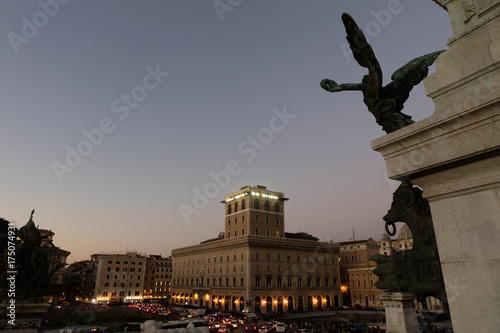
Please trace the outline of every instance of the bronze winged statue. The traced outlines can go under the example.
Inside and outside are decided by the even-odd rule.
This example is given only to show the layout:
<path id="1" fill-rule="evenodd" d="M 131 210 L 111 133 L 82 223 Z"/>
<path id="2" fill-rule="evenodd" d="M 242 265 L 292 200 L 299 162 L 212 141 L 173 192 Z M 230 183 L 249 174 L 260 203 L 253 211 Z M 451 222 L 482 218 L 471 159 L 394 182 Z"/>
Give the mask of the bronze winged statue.
<path id="1" fill-rule="evenodd" d="M 346 90 L 360 90 L 363 94 L 363 100 L 369 110 L 375 117 L 378 124 L 382 126 L 385 131 L 389 133 L 413 123 L 411 117 L 401 112 L 404 102 L 408 99 L 410 91 L 426 77 L 428 73 L 428 68 L 444 50 L 433 52 L 414 59 L 393 73 L 391 77 L 392 82 L 383 87 L 382 72 L 379 64 L 371 47 L 368 43 L 363 33 L 349 14 L 343 13 L 342 18 L 347 34 L 346 38 L 353 53 L 355 59 L 359 65 L 368 69 L 368 75 L 363 76 L 362 83 L 352 83 L 338 84 L 334 81 L 329 79 L 323 79 L 320 84 L 322 88 L 330 92 L 336 92 Z"/>

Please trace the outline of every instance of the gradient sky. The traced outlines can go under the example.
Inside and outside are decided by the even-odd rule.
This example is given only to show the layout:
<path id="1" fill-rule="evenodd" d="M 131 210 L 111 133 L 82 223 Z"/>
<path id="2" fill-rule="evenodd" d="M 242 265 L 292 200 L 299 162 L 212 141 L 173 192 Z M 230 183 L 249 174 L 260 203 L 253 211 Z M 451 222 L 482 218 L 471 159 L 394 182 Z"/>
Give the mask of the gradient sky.
<path id="1" fill-rule="evenodd" d="M 305 231 L 324 240 L 348 241 L 354 227 L 356 239 L 381 237 L 384 226 L 382 218 L 390 207 L 394 183 L 386 179 L 384 157 L 371 149 L 370 141 L 385 134 L 363 104 L 361 92 L 328 93 L 319 87 L 320 79 L 329 78 L 342 82 L 359 82 L 367 71 L 345 54 L 345 32 L 340 16 L 348 11 L 368 36 L 383 70 L 386 84 L 394 71 L 413 58 L 443 48 L 453 33 L 447 12 L 430 0 L 350 1 L 231 0 L 203 1 L 185 0 L 159 1 L 64 1 L 46 0 L 34 1 L 0 0 L 0 146 L 2 150 L 0 216 L 22 227 L 35 207 L 35 224 L 55 232 L 54 244 L 71 252 L 68 262 L 88 259 L 92 253 L 134 251 L 146 254 L 170 255 L 172 249 L 192 245 L 217 235 L 224 227 L 223 197 L 245 185 L 264 185 L 287 196 L 285 226 L 288 232 Z M 414 89 L 403 111 L 418 121 L 433 114 L 434 105 L 421 84 Z M 237 163 L 236 171 L 214 188 L 211 174 L 223 175 L 229 163 Z M 193 205 L 196 190 L 203 192 L 208 188 L 212 197 Z M 81 160 L 73 156 L 67 161 L 68 149 L 85 153 Z M 182 216 L 180 207 L 191 207 L 189 219 Z M 256 150 L 248 137 L 260 137 Z M 276 116 L 285 112 L 290 116 L 284 121 Z M 84 132 L 93 134 L 91 144 Z"/>

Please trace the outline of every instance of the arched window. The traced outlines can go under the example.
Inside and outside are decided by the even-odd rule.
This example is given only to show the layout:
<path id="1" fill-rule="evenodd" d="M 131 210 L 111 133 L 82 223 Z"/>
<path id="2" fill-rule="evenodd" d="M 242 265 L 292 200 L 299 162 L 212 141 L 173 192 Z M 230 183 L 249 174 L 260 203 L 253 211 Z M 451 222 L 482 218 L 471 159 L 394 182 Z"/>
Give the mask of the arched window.
<path id="1" fill-rule="evenodd" d="M 231 204 L 229 204 L 227 210 L 227 214 L 231 214 L 231 209 L 232 211 L 231 207 Z"/>
<path id="2" fill-rule="evenodd" d="M 270 205 L 269 201 L 265 201 L 265 205 L 264 209 L 267 211 L 271 210 L 270 209 Z"/>
<path id="3" fill-rule="evenodd" d="M 274 206 L 274 212 L 279 212 L 279 204 L 277 201 Z"/>
<path id="4" fill-rule="evenodd" d="M 246 209 L 246 202 L 244 198 L 242 201 L 241 209 L 244 210 Z"/>
<path id="5" fill-rule="evenodd" d="M 235 202 L 234 207 L 234 212 L 236 213 L 238 210 L 238 202 Z"/>
<path id="6" fill-rule="evenodd" d="M 259 209 L 259 201 L 260 200 L 256 199 L 254 201 L 254 209 Z"/>

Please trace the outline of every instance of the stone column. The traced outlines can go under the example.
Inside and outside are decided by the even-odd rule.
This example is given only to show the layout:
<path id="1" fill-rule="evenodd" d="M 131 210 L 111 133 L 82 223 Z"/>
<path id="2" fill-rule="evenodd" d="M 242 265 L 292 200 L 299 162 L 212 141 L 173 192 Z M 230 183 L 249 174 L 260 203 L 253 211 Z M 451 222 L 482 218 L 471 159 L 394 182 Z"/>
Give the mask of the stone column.
<path id="1" fill-rule="evenodd" d="M 415 307 L 415 298 L 413 294 L 409 293 L 398 293 L 384 292 L 380 297 L 380 299 L 383 303 L 385 310 L 387 329 L 387 333 L 420 333 Z"/>
<path id="2" fill-rule="evenodd" d="M 424 81 L 427 95 L 433 99 L 436 106 L 435 113 L 430 117 L 373 141 L 371 147 L 383 155 L 390 178 L 400 180 L 406 179 L 422 188 L 424 197 L 429 200 L 454 332 L 478 332 L 487 333 L 500 332 L 500 187 L 500 2 L 496 0 L 434 0 L 449 12 L 454 34 L 449 40 L 449 50 L 440 55 L 436 62 L 436 73 Z"/>

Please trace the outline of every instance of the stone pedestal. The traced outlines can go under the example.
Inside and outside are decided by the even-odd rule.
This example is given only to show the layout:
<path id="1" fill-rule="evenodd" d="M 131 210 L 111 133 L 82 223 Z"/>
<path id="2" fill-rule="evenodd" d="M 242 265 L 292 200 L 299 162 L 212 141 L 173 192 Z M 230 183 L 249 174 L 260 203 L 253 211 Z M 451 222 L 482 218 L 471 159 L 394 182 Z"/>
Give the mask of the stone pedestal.
<path id="1" fill-rule="evenodd" d="M 415 307 L 414 295 L 407 293 L 396 293 L 384 292 L 380 297 L 380 299 L 383 303 L 385 310 L 387 329 L 386 333 L 420 333 Z"/>
<path id="2" fill-rule="evenodd" d="M 373 141 L 371 147 L 384 155 L 389 178 L 401 180 L 406 179 L 423 189 L 424 196 L 430 204 L 438 248 L 454 332 L 500 332 L 500 197 L 500 2 L 496 0 L 434 0 L 447 9 L 452 23 L 454 34 L 449 40 L 449 49 L 436 60 L 436 73 L 424 81 L 427 95 L 435 100 L 436 112 L 430 117 Z"/>
<path id="3" fill-rule="evenodd" d="M 39 331 L 43 315 L 47 312 L 51 305 L 47 303 L 36 303 L 28 301 L 21 301 L 17 300 L 14 309 L 9 309 L 10 303 L 5 301 L 0 302 L 0 313 L 2 318 L 0 320 L 0 331 L 3 333 L 17 333 L 21 332 L 26 333 L 35 333 Z"/>

